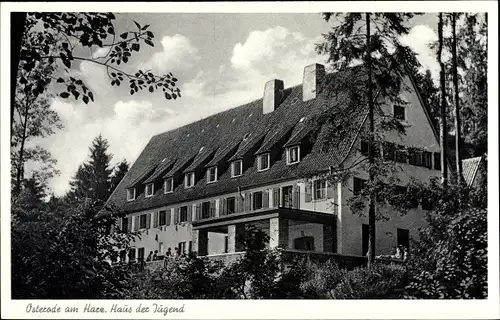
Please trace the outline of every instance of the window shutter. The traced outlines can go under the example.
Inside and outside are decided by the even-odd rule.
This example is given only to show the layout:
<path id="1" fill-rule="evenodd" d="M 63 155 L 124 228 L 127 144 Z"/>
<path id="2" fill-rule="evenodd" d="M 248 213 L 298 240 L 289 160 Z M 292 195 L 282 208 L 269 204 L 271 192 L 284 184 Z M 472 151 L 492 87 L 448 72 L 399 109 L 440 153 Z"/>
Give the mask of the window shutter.
<path id="1" fill-rule="evenodd" d="M 128 221 L 127 231 L 131 231 L 129 232 L 133 231 L 132 228 L 132 217 L 130 217 L 129 216 Z"/>
<path id="2" fill-rule="evenodd" d="M 151 228 L 151 222 L 152 214 L 147 214 L 146 217 L 146 228 L 149 229 Z"/>
<path id="3" fill-rule="evenodd" d="M 305 184 L 305 202 L 311 202 L 312 200 L 312 182 L 308 181 Z"/>
<path id="4" fill-rule="evenodd" d="M 134 219 L 135 220 L 134 223 L 135 227 L 134 225 L 134 231 L 135 231 L 139 230 L 140 224 L 140 216 L 135 216 Z"/>
<path id="5" fill-rule="evenodd" d="M 171 223 L 171 219 L 172 213 L 171 215 L 172 209 L 168 209 L 170 210 L 167 210 L 166 217 L 166 224 L 168 227 Z"/>
<path id="6" fill-rule="evenodd" d="M 175 225 L 179 223 L 179 220 L 180 208 L 175 208 L 174 221 L 174 223 Z"/>
<path id="7" fill-rule="evenodd" d="M 262 199 L 263 208 L 269 208 L 269 190 L 264 190 L 262 194 L 263 200 Z"/>
<path id="8" fill-rule="evenodd" d="M 292 204 L 293 208 L 298 209 L 299 209 L 300 197 L 300 189 L 299 185 L 293 185 L 292 188 Z"/>
<path id="9" fill-rule="evenodd" d="M 196 203 L 195 212 L 195 220 L 200 220 L 201 218 L 201 205 L 199 202 L 197 205 Z"/>
<path id="10" fill-rule="evenodd" d="M 215 217 L 215 213 L 216 205 L 215 200 L 211 200 L 213 201 L 210 201 L 210 206 L 209 217 Z"/>
<path id="11" fill-rule="evenodd" d="M 251 201 L 252 195 L 251 193 L 247 193 L 245 194 L 244 205 L 244 210 L 248 212 L 249 210 L 250 212 L 252 207 L 252 203 Z"/>
<path id="12" fill-rule="evenodd" d="M 277 208 L 281 206 L 280 189 L 279 187 L 273 189 L 273 207 L 276 208 Z"/>
<path id="13" fill-rule="evenodd" d="M 327 182 L 327 198 L 329 199 L 333 199 L 334 197 L 334 184 L 328 181 Z"/>
<path id="14" fill-rule="evenodd" d="M 188 205 L 187 208 L 187 220 L 188 222 L 192 222 L 193 211 L 192 208 L 193 210 L 193 205 Z"/>
<path id="15" fill-rule="evenodd" d="M 237 195 L 239 196 L 236 196 L 236 212 L 243 212 L 244 210 L 244 200 L 241 196 Z"/>
<path id="16" fill-rule="evenodd" d="M 123 231 L 122 228 L 123 230 L 122 225 L 122 218 L 118 218 L 117 221 L 118 225 L 118 229 L 121 231 Z"/>
<path id="17" fill-rule="evenodd" d="M 219 216 L 227 215 L 226 214 L 226 199 L 224 198 L 220 198 L 219 203 L 220 208 L 219 209 Z"/>

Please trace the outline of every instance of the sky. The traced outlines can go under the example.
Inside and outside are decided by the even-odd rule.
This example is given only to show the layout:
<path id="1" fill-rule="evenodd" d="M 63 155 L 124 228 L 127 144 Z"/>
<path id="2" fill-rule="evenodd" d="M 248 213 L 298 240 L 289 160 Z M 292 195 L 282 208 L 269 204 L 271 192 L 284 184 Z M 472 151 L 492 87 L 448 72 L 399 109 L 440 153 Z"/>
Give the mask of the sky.
<path id="1" fill-rule="evenodd" d="M 177 100 L 166 100 L 160 92 L 129 95 L 127 84 L 117 87 L 111 87 L 105 71 L 101 66 L 86 62 L 76 64 L 70 72 L 83 80 L 94 93 L 95 102 L 86 105 L 79 101 L 57 98 L 51 100 L 51 106 L 59 115 L 65 127 L 51 136 L 32 142 L 48 149 L 56 160 L 60 175 L 49 181 L 49 188 L 59 197 L 69 189 L 69 182 L 80 164 L 88 159 L 90 145 L 93 139 L 100 134 L 109 142 L 113 165 L 124 159 L 133 163 L 152 136 L 262 97 L 265 82 L 276 78 L 284 81 L 285 88 L 301 83 L 303 68 L 312 63 L 326 63 L 326 58 L 315 53 L 315 44 L 321 40 L 321 34 L 327 32 L 330 27 L 318 13 L 228 14 L 215 13 L 135 14 L 117 14 L 115 26 L 117 33 L 135 29 L 134 20 L 142 25 L 149 24 L 149 28 L 155 35 L 155 48 L 141 47 L 141 51 L 133 56 L 126 67 L 129 72 L 139 69 L 150 69 L 157 74 L 172 72 L 179 80 L 182 98 Z M 438 67 L 435 56 L 428 46 L 429 42 L 436 40 L 436 14 L 426 14 L 413 19 L 410 33 L 401 40 L 417 52 L 419 61 L 436 76 Z M 94 51 L 93 56 L 101 56 L 103 51 Z M 88 56 L 91 52 L 80 52 Z"/>

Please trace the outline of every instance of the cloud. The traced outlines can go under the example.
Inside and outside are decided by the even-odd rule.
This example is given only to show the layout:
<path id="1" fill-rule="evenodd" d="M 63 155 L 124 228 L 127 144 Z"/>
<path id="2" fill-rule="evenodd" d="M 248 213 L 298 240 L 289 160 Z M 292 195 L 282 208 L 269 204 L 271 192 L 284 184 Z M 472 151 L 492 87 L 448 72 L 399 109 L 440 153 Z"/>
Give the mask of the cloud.
<path id="1" fill-rule="evenodd" d="M 162 51 L 154 53 L 149 60 L 142 64 L 142 68 L 149 69 L 153 69 L 155 72 L 164 73 L 171 71 L 185 70 L 193 68 L 200 59 L 198 50 L 191 42 L 188 38 L 180 34 L 177 34 L 173 36 L 164 36 L 161 41 L 162 47 L 163 47 Z"/>
<path id="2" fill-rule="evenodd" d="M 431 72 L 435 81 L 439 80 L 438 79 L 439 73 L 439 64 L 436 58 L 436 54 L 430 47 L 431 43 L 438 40 L 438 37 L 436 33 L 433 29 L 426 25 L 417 25 L 410 30 L 409 34 L 401 37 L 400 40 L 403 44 L 408 46 L 418 54 L 417 58 L 424 68 L 429 69 Z"/>
<path id="3" fill-rule="evenodd" d="M 264 30 L 259 30 L 251 31 L 246 39 L 243 43 L 237 43 L 233 49 L 233 54 L 230 60 L 232 67 L 239 72 L 250 74 L 256 76 L 263 76 L 272 79 L 272 77 L 281 77 L 285 82 L 285 86 L 300 83 L 301 81 L 303 67 L 309 64 L 317 62 L 324 63 L 324 58 L 317 55 L 313 46 L 320 38 L 309 39 L 299 32 L 293 32 L 281 26 L 277 26 Z"/>

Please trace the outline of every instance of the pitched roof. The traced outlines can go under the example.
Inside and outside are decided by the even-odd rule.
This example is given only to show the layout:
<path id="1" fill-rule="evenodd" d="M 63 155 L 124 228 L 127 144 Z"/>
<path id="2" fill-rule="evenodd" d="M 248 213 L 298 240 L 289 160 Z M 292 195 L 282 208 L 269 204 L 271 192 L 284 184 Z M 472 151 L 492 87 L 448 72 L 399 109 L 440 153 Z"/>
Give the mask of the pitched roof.
<path id="1" fill-rule="evenodd" d="M 332 166 L 336 166 L 345 159 L 351 150 L 358 132 L 353 132 L 337 143 L 335 148 L 325 148 L 327 141 L 328 125 L 323 125 L 319 131 L 311 152 L 304 156 L 298 164 L 286 165 L 286 157 L 282 156 L 275 159 L 268 170 L 259 173 L 255 165 L 249 166 L 239 178 L 231 178 L 229 170 L 219 170 L 217 183 L 206 184 L 206 175 L 199 176 L 193 188 L 187 189 L 181 184 L 175 186 L 173 193 L 163 194 L 163 190 L 156 190 L 154 196 L 145 198 L 143 191 L 134 201 L 127 202 L 125 188 L 139 177 L 143 177 L 148 168 L 158 166 L 167 154 L 169 162 L 175 162 L 170 170 L 162 175 L 164 179 L 194 163 L 202 147 L 215 154 L 205 167 L 216 164 L 223 159 L 239 157 L 251 150 L 258 151 L 265 144 L 272 144 L 278 139 L 282 145 L 274 145 L 284 151 L 284 144 L 301 142 L 310 131 L 307 127 L 310 123 L 301 122 L 302 118 L 309 119 L 324 112 L 333 105 L 337 108 L 342 105 L 348 105 L 345 95 L 333 96 L 327 94 L 327 90 L 323 90 L 316 98 L 304 102 L 302 98 L 302 84 L 285 90 L 285 97 L 272 113 L 262 114 L 262 98 L 214 115 L 187 125 L 152 137 L 149 142 L 111 196 L 109 201 L 125 212 L 130 212 L 163 206 L 176 203 L 233 192 L 261 185 L 305 177 L 321 170 L 327 170 Z M 360 129 L 366 119 L 367 107 L 360 107 L 353 111 L 355 115 L 354 119 L 358 124 Z M 342 76 L 338 73 L 326 75 L 333 78 Z M 237 148 L 236 154 L 230 154 Z"/>
<path id="2" fill-rule="evenodd" d="M 462 168 L 464 181 L 466 182 L 467 186 L 471 186 L 472 185 L 474 181 L 482 161 L 482 157 L 474 157 L 476 158 L 471 158 L 462 160 Z"/>

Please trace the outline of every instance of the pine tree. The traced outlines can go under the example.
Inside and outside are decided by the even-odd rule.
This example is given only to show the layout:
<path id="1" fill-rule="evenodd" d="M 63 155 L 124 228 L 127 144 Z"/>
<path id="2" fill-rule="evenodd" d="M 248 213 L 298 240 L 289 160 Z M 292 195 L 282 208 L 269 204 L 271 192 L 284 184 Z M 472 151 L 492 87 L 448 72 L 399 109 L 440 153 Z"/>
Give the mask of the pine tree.
<path id="1" fill-rule="evenodd" d="M 348 99 L 340 99 L 344 105 L 347 100 L 349 105 L 341 115 L 325 115 L 330 118 L 332 123 L 336 123 L 335 128 L 346 134 L 356 130 L 357 122 L 350 116 L 359 114 L 360 105 L 368 106 L 368 165 L 366 169 L 369 175 L 369 180 L 363 195 L 368 201 L 369 239 L 370 246 L 368 251 L 369 265 L 373 264 L 375 257 L 375 223 L 377 219 L 376 208 L 376 199 L 382 183 L 380 177 L 386 175 L 390 170 L 377 155 L 379 146 L 384 139 L 384 135 L 389 131 L 395 131 L 401 134 L 405 131 L 404 125 L 392 116 L 388 116 L 383 107 L 386 103 L 405 105 L 407 102 L 400 98 L 400 93 L 406 89 L 402 79 L 408 75 L 407 66 L 412 66 L 417 63 L 414 54 L 410 49 L 399 42 L 400 36 L 408 33 L 409 29 L 406 23 L 415 14 L 407 13 L 327 13 L 323 15 L 327 22 L 334 17 L 336 21 L 330 32 L 324 35 L 324 42 L 317 45 L 318 54 L 328 54 L 328 60 L 334 69 L 344 75 L 335 79 L 334 90 L 330 90 L 335 95 L 345 95 Z M 353 66 L 361 63 L 362 72 L 356 72 Z"/>
<path id="2" fill-rule="evenodd" d="M 115 169 L 111 178 L 111 188 L 110 193 L 112 193 L 129 170 L 129 165 L 126 159 L 125 159 L 116 165 Z"/>
<path id="3" fill-rule="evenodd" d="M 108 141 L 100 135 L 94 139 L 90 148 L 89 147 L 90 157 L 89 161 L 80 165 L 74 177 L 72 182 L 70 182 L 71 190 L 68 195 L 70 199 L 79 201 L 80 200 L 88 199 L 95 201 L 105 202 L 111 193 L 111 176 L 112 170 L 110 167 L 110 162 L 113 156 L 107 152 L 109 146 Z"/>

